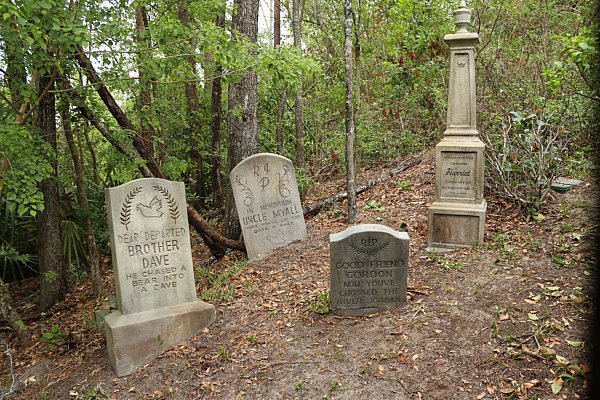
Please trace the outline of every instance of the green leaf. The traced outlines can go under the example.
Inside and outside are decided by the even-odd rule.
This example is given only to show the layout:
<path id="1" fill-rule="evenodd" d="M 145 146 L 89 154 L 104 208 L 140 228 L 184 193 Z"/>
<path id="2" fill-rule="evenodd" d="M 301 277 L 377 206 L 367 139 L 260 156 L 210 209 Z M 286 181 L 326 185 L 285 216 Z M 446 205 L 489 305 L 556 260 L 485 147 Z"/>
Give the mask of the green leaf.
<path id="1" fill-rule="evenodd" d="M 528 313 L 527 315 L 528 319 L 533 320 L 531 321 L 535 321 L 539 320 L 539 316 L 536 314 L 532 313 Z"/>
<path id="2" fill-rule="evenodd" d="M 564 382 L 562 378 L 558 377 L 559 378 L 555 378 L 551 386 L 552 392 L 553 394 L 557 394 L 562 390 L 563 384 Z"/>
<path id="3" fill-rule="evenodd" d="M 539 222 L 544 220 L 545 219 L 544 215 L 538 212 L 532 214 L 532 217 L 534 220 Z"/>
<path id="4" fill-rule="evenodd" d="M 574 341 L 566 340 L 567 344 L 573 347 L 577 348 L 582 347 L 584 342 L 580 341 Z"/>
<path id="5" fill-rule="evenodd" d="M 556 361 L 560 364 L 568 365 L 568 360 L 564 357 L 557 354 L 555 357 L 556 357 Z"/>

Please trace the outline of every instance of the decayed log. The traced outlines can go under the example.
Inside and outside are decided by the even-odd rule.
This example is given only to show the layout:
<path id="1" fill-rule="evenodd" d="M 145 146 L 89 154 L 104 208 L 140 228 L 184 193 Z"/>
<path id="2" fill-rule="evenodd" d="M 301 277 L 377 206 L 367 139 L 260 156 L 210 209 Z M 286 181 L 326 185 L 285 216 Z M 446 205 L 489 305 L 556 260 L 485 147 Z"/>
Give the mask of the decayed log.
<path id="1" fill-rule="evenodd" d="M 378 178 L 367 181 L 365 184 L 358 185 L 356 188 L 356 193 L 357 195 L 364 192 L 373 186 L 389 179 L 414 166 L 418 165 L 422 161 L 420 157 L 415 157 L 403 161 L 397 166 L 385 174 Z M 331 197 L 325 198 L 311 204 L 303 208 L 303 212 L 305 217 L 313 216 L 319 213 L 323 207 L 328 207 L 347 198 L 347 192 L 341 192 Z"/>

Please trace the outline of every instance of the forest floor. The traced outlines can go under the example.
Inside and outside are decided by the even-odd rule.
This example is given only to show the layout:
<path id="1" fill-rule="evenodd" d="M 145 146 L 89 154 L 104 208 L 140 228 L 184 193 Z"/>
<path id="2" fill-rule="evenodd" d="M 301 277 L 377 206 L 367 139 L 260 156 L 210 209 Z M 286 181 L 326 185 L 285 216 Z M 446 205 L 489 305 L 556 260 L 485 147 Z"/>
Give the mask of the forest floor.
<path id="1" fill-rule="evenodd" d="M 4 351 L 0 355 L 0 387 L 8 389 L 15 378 L 21 386 L 12 399 L 444 399 L 586 399 L 590 369 L 589 340 L 593 311 L 591 298 L 596 264 L 593 256 L 596 232 L 596 182 L 587 182 L 566 193 L 554 192 L 542 212 L 543 220 L 534 220 L 510 201 L 486 194 L 488 204 L 485 244 L 444 254 L 426 253 L 428 207 L 434 196 L 434 159 L 431 152 L 418 156 L 422 162 L 359 195 L 359 223 L 381 223 L 397 229 L 406 223 L 410 237 L 408 302 L 395 309 L 365 317 L 339 317 L 328 313 L 329 264 L 329 234 L 345 230 L 345 202 L 338 203 L 307 219 L 308 239 L 249 263 L 243 253 L 233 252 L 217 262 L 207 264 L 210 255 L 198 239 L 193 237 L 199 296 L 217 307 L 217 320 L 202 332 L 127 377 L 117 378 L 110 368 L 104 335 L 95 324 L 94 311 L 103 305 L 92 301 L 89 281 L 75 282 L 69 296 L 44 319 L 28 322 L 34 337 L 23 347 L 13 350 L 14 336 L 3 330 Z M 303 204 L 307 205 L 344 190 L 342 179 L 312 185 Z M 23 315 L 35 309 L 34 285 L 17 284 L 10 286 Z M 382 175 L 400 162 L 360 173 L 359 183 Z M 107 259 L 104 268 L 106 293 L 115 293 L 112 272 Z"/>

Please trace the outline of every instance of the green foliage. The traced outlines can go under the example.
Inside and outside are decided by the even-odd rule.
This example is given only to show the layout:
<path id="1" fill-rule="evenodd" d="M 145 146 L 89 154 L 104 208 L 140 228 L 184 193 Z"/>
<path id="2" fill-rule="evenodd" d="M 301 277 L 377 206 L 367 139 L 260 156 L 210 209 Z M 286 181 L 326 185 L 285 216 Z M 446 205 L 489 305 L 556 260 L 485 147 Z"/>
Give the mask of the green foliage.
<path id="1" fill-rule="evenodd" d="M 309 302 L 310 311 L 320 314 L 324 314 L 329 313 L 330 309 L 329 307 L 330 303 L 330 295 L 329 290 L 325 292 L 316 292 L 311 295 L 310 304 Z"/>
<path id="2" fill-rule="evenodd" d="M 10 282 L 24 279 L 27 275 L 27 268 L 30 272 L 30 273 L 35 271 L 34 267 L 36 262 L 36 257 L 31 254 L 23 253 L 20 252 L 9 244 L 4 243 L 0 243 L 0 271 L 2 271 L 2 280 L 6 282 Z"/>
<path id="3" fill-rule="evenodd" d="M 486 135 L 488 170 L 491 178 L 489 184 L 498 192 L 522 203 L 533 212 L 537 212 L 543 204 L 553 181 L 557 178 L 567 156 L 569 139 L 562 128 L 555 126 L 560 122 L 551 115 L 526 114 L 518 112 L 511 112 L 511 117 L 500 136 Z"/>
<path id="4" fill-rule="evenodd" d="M 580 176 L 590 171 L 589 153 L 595 128 L 587 116 L 591 115 L 592 103 L 598 100 L 595 90 L 589 83 L 591 61 L 598 52 L 587 21 L 590 11 L 588 2 L 577 3 L 568 11 L 556 0 L 534 5 L 530 2 L 502 2 L 494 0 L 481 0 L 475 3 L 475 25 L 479 27 L 482 40 L 477 57 L 479 126 L 482 138 L 487 145 L 486 154 L 488 163 L 486 184 L 494 191 L 520 202 L 533 214 L 543 206 L 551 181 L 559 175 L 576 173 Z"/>
<path id="5" fill-rule="evenodd" d="M 86 275 L 85 268 L 88 264 L 87 255 L 87 250 L 85 242 L 85 233 L 76 221 L 64 220 L 61 223 L 61 234 L 63 243 L 65 259 L 68 268 L 74 278 L 77 279 Z"/>
<path id="6" fill-rule="evenodd" d="M 219 271 L 213 269 L 209 266 L 201 269 L 197 272 L 199 283 L 201 287 L 199 297 L 208 302 L 213 303 L 222 303 L 235 297 L 235 286 L 232 282 L 232 278 L 234 277 L 245 269 L 248 264 L 244 262 L 236 261 L 232 265 L 225 268 L 221 266 Z"/>
<path id="7" fill-rule="evenodd" d="M 385 211 L 385 207 L 378 201 L 374 199 L 371 199 L 365 204 L 364 209 L 372 209 L 379 212 Z"/>
<path id="8" fill-rule="evenodd" d="M 9 125 L 0 125 L 0 160 L 7 160 L 7 169 L 3 173 L 3 184 L 0 191 L 0 195 L 5 202 L 9 213 L 15 213 L 20 217 L 27 215 L 34 217 L 44 208 L 44 202 L 42 194 L 38 189 L 38 184 L 51 175 L 53 170 L 47 160 L 52 156 L 53 152 L 49 145 L 37 135 L 26 129 Z"/>
<path id="9" fill-rule="evenodd" d="M 53 324 L 51 328 L 42 332 L 40 339 L 48 345 L 48 351 L 53 347 L 57 347 L 61 345 L 64 340 L 68 335 L 66 332 L 61 329 L 59 325 Z M 46 327 L 43 328 L 46 329 Z"/>

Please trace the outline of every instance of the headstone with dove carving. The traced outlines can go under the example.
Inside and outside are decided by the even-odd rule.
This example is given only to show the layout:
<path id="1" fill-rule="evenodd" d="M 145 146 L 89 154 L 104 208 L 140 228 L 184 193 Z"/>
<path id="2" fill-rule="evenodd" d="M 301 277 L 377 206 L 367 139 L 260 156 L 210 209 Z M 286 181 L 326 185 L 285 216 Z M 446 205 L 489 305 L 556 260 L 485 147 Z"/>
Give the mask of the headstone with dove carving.
<path id="1" fill-rule="evenodd" d="M 106 191 L 113 268 L 115 278 L 118 310 L 105 317 L 107 344 L 111 363 L 118 376 L 128 375 L 158 356 L 162 351 L 180 343 L 198 333 L 215 319 L 215 307 L 197 299 L 185 198 L 185 188 L 183 183 L 154 178 L 146 178 L 132 181 Z"/>

